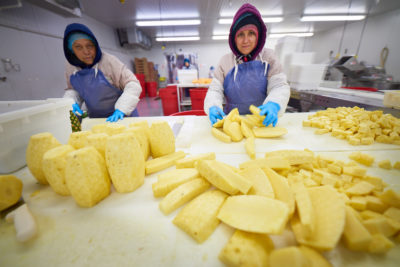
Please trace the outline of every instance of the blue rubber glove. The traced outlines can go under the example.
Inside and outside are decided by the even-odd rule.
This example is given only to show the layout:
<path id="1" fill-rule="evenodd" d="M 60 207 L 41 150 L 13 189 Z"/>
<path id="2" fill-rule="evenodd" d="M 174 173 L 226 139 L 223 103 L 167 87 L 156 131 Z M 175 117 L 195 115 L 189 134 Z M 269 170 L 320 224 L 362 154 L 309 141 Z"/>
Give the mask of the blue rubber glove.
<path id="1" fill-rule="evenodd" d="M 116 109 L 112 115 L 108 117 L 106 121 L 109 122 L 115 122 L 119 120 L 120 119 L 122 120 L 124 118 L 125 114 L 121 111 L 118 109 Z"/>
<path id="2" fill-rule="evenodd" d="M 209 118 L 211 122 L 212 125 L 217 122 L 218 119 L 222 120 L 224 115 L 226 115 L 220 107 L 216 106 L 211 106 L 209 110 Z"/>
<path id="3" fill-rule="evenodd" d="M 83 115 L 83 111 L 81 109 L 78 103 L 75 103 L 72 105 L 73 113 L 78 115 L 81 116 Z"/>
<path id="4" fill-rule="evenodd" d="M 278 112 L 280 109 L 280 105 L 274 102 L 267 102 L 267 103 L 258 107 L 261 111 L 260 110 L 260 115 L 266 115 L 266 117 L 263 122 L 264 125 L 267 126 L 271 124 L 272 122 L 273 127 L 275 127 L 278 121 Z"/>

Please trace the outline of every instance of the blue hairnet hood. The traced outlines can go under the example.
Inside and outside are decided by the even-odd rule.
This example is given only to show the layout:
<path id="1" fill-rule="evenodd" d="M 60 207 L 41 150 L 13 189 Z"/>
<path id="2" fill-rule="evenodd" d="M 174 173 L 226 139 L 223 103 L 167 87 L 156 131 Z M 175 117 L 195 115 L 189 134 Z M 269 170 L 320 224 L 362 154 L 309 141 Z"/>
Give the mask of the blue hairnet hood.
<path id="1" fill-rule="evenodd" d="M 90 68 L 94 65 L 98 63 L 101 59 L 102 53 L 96 38 L 89 28 L 86 26 L 82 24 L 76 23 L 72 23 L 67 26 L 64 33 L 63 46 L 65 56 L 69 63 L 72 65 L 83 68 Z M 96 54 L 94 60 L 94 61 L 91 65 L 87 65 L 76 57 L 76 56 L 68 47 L 68 39 L 71 34 L 77 32 L 79 32 L 84 33 L 88 35 L 94 40 L 94 44 L 96 48 Z"/>

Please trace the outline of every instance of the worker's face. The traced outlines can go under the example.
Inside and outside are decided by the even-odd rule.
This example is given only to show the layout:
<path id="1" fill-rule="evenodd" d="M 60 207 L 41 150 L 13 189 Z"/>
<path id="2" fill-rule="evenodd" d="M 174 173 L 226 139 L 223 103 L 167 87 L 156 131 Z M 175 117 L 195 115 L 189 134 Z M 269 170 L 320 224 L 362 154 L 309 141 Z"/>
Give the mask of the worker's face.
<path id="1" fill-rule="evenodd" d="M 257 44 L 257 38 L 256 33 L 252 30 L 242 30 L 237 36 L 235 41 L 237 49 L 242 53 L 240 54 L 246 55 L 253 51 Z"/>
<path id="2" fill-rule="evenodd" d="M 184 64 L 187 68 L 189 66 L 189 62 L 186 61 Z"/>
<path id="3" fill-rule="evenodd" d="M 72 48 L 74 53 L 80 61 L 84 62 L 87 66 L 93 64 L 95 58 L 96 52 L 96 48 L 92 41 L 91 41 L 87 39 L 81 39 L 77 40 L 73 43 Z"/>

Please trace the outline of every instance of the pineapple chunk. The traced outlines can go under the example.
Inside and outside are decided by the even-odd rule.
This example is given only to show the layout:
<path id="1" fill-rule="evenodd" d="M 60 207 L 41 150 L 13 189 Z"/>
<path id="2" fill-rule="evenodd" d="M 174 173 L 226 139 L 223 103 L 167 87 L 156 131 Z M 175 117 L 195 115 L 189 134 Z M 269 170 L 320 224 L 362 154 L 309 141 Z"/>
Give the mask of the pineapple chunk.
<path id="1" fill-rule="evenodd" d="M 300 246 L 299 248 L 305 257 L 308 258 L 310 267 L 332 267 L 332 266 L 320 253 L 313 249 L 305 246 Z"/>
<path id="2" fill-rule="evenodd" d="M 15 176 L 13 175 L 0 175 L 0 211 L 4 210 L 18 202 L 21 197 L 22 193 L 23 184 L 22 181 Z"/>
<path id="3" fill-rule="evenodd" d="M 253 131 L 252 130 L 245 121 L 242 121 L 240 127 L 241 127 L 241 131 L 244 137 L 248 138 L 250 137 L 254 137 Z"/>
<path id="4" fill-rule="evenodd" d="M 239 267 L 252 266 L 268 266 L 269 256 L 270 251 L 274 249 L 274 245 L 272 241 L 268 235 L 262 234 L 249 233 L 244 231 L 236 230 L 228 242 L 225 246 L 221 251 L 219 255 L 219 259 L 228 266 L 235 266 Z"/>
<path id="5" fill-rule="evenodd" d="M 371 253 L 385 253 L 395 246 L 395 244 L 389 239 L 383 235 L 381 234 L 373 234 L 372 236 L 372 240 L 368 248 L 368 251 Z"/>
<path id="6" fill-rule="evenodd" d="M 144 183 L 145 169 L 145 163 L 143 153 L 139 143 L 134 135 L 130 133 L 122 133 L 108 137 L 106 145 L 106 165 L 113 184 L 117 192 L 121 193 L 132 192 L 142 185 Z"/>
<path id="7" fill-rule="evenodd" d="M 385 169 L 389 169 L 388 170 L 392 168 L 392 166 L 390 160 L 383 160 L 379 162 L 378 161 L 378 166 L 381 168 Z"/>
<path id="8" fill-rule="evenodd" d="M 90 146 L 92 146 L 96 148 L 101 155 L 105 158 L 105 150 L 107 138 L 110 137 L 105 133 L 95 133 L 88 136 L 87 136 L 86 140 L 85 147 Z"/>
<path id="9" fill-rule="evenodd" d="M 162 212 L 167 215 L 195 197 L 204 192 L 210 187 L 210 184 L 202 178 L 197 178 L 187 182 L 179 186 L 166 195 L 166 197 L 160 202 L 159 207 Z"/>
<path id="10" fill-rule="evenodd" d="M 306 236 L 312 236 L 310 235 L 314 232 L 315 216 L 314 211 L 308 190 L 306 188 L 301 182 L 300 182 L 293 184 L 292 187 L 295 197 L 298 215 Z"/>
<path id="11" fill-rule="evenodd" d="M 245 148 L 246 152 L 252 160 L 256 158 L 255 149 L 255 141 L 254 137 L 250 137 L 246 139 L 245 144 Z"/>
<path id="12" fill-rule="evenodd" d="M 300 248 L 298 247 L 290 246 L 292 247 L 287 247 L 274 250 L 271 252 L 270 257 L 269 266 L 272 267 L 280 267 L 284 266 L 297 267 L 307 267 L 311 266 L 308 257 L 305 256 Z"/>
<path id="13" fill-rule="evenodd" d="M 360 181 L 362 182 L 357 183 L 349 188 L 345 191 L 348 195 L 366 195 L 371 193 L 374 188 L 374 185 L 364 181 Z"/>
<path id="14" fill-rule="evenodd" d="M 255 137 L 262 138 L 270 138 L 279 137 L 286 134 L 288 132 L 286 128 L 275 126 L 277 127 L 259 127 L 253 128 L 253 133 Z"/>
<path id="15" fill-rule="evenodd" d="M 231 196 L 226 199 L 219 212 L 217 217 L 226 224 L 227 224 L 233 227 L 244 231 L 256 233 L 281 234 L 285 227 L 289 216 L 289 210 L 287 206 L 284 202 L 266 197 L 254 195 L 241 195 L 237 196 Z"/>
<path id="16" fill-rule="evenodd" d="M 78 204 L 83 207 L 92 207 L 110 194 L 110 190 L 111 184 L 104 158 L 100 154 L 94 147 L 86 147 L 81 149 L 73 151 L 67 154 L 67 161 L 65 171 L 65 178 L 67 186 L 72 196 Z"/>
<path id="17" fill-rule="evenodd" d="M 213 127 L 211 130 L 211 132 L 213 136 L 221 141 L 225 142 L 226 143 L 230 143 L 231 141 L 231 136 L 218 129 Z"/>
<path id="18" fill-rule="evenodd" d="M 149 137 L 150 149 L 152 157 L 156 158 L 164 156 L 169 155 L 175 152 L 175 139 L 174 134 L 169 124 L 165 121 L 154 121 L 151 125 L 149 132 Z"/>
<path id="19" fill-rule="evenodd" d="M 255 159 L 241 163 L 239 166 L 241 169 L 253 167 L 258 167 L 263 168 L 268 167 L 275 170 L 286 170 L 290 169 L 290 165 L 287 159 L 283 157 L 279 157 L 275 157 L 261 158 Z"/>
<path id="20" fill-rule="evenodd" d="M 268 197 L 272 198 L 276 198 L 270 181 L 262 169 L 258 167 L 250 167 L 252 168 L 247 168 L 241 171 L 240 174 L 244 177 L 250 180 L 253 184 L 253 185 L 247 194 L 251 195 L 259 195 Z"/>
<path id="21" fill-rule="evenodd" d="M 400 195 L 391 189 L 388 189 L 378 196 L 383 202 L 391 206 L 398 208 L 400 208 Z"/>
<path id="22" fill-rule="evenodd" d="M 334 248 L 338 242 L 343 232 L 345 223 L 345 206 L 344 202 L 337 191 L 330 186 L 322 186 L 318 187 L 312 187 L 307 189 L 309 193 L 315 214 L 314 232 L 313 232 L 312 236 L 308 237 L 298 217 L 294 216 L 291 222 L 293 231 L 297 241 L 301 244 L 310 246 L 322 250 L 330 250 Z"/>
<path id="23" fill-rule="evenodd" d="M 343 234 L 345 242 L 348 248 L 352 250 L 361 251 L 366 251 L 369 245 L 372 240 L 372 236 L 369 232 L 357 217 L 356 212 L 350 207 L 346 205 L 346 219 L 345 226 Z"/>
<path id="24" fill-rule="evenodd" d="M 214 160 L 200 160 L 196 167 L 201 175 L 217 188 L 227 193 L 232 195 L 238 193 L 239 191 L 245 194 L 249 191 L 252 185 L 251 181 L 247 180 L 239 174 L 235 172 L 229 167 L 225 164 L 221 162 Z"/>
<path id="25" fill-rule="evenodd" d="M 276 150 L 278 151 L 267 152 L 265 155 L 266 158 L 274 156 L 280 156 L 286 158 L 289 162 L 290 165 L 297 165 L 301 164 L 312 163 L 314 155 L 313 152 L 305 150 Z"/>
<path id="26" fill-rule="evenodd" d="M 26 161 L 28 168 L 34 177 L 39 183 L 44 185 L 48 184 L 44 172 L 43 174 L 42 163 L 43 155 L 49 150 L 56 147 L 61 145 L 55 137 L 51 133 L 45 132 L 37 134 L 31 136 L 27 147 L 26 154 Z"/>
<path id="27" fill-rule="evenodd" d="M 371 166 L 375 159 L 374 157 L 364 153 L 360 152 L 354 152 L 349 155 L 349 158 L 357 162 L 367 166 Z"/>
<path id="28" fill-rule="evenodd" d="M 173 222 L 176 226 L 180 228 L 188 234 L 199 243 L 203 242 L 211 235 L 218 225 L 219 225 L 220 221 L 217 217 L 218 211 L 228 195 L 220 190 L 212 190 L 204 193 L 200 195 L 185 205 L 174 219 Z"/>
<path id="29" fill-rule="evenodd" d="M 289 212 L 290 216 L 294 213 L 295 207 L 295 200 L 294 195 L 291 189 L 288 184 L 287 180 L 282 176 L 278 174 L 270 168 L 266 167 L 267 168 L 263 168 L 263 170 L 267 176 L 270 181 L 275 194 L 275 198 L 284 202 L 288 205 L 289 209 Z"/>
<path id="30" fill-rule="evenodd" d="M 349 205 L 353 207 L 353 208 L 357 210 L 362 211 L 366 210 L 367 206 L 367 199 L 365 197 L 361 196 L 352 196 L 350 200 Z"/>
<path id="31" fill-rule="evenodd" d="M 56 193 L 65 196 L 71 195 L 70 194 L 69 190 L 66 184 L 65 178 L 66 156 L 69 152 L 74 151 L 73 147 L 69 145 L 62 145 L 49 150 L 43 155 L 42 164 L 42 169 L 46 179 L 52 188 Z"/>
<path id="32" fill-rule="evenodd" d="M 153 159 L 149 160 L 145 162 L 145 170 L 146 174 L 150 174 L 165 169 L 174 165 L 177 159 L 178 160 L 183 158 L 186 156 L 185 152 L 181 151 L 176 151 L 176 152 Z"/>
<path id="33" fill-rule="evenodd" d="M 387 209 L 384 213 L 384 215 L 390 218 L 399 222 L 400 222 L 400 209 L 393 207 L 391 207 Z"/>
<path id="34" fill-rule="evenodd" d="M 199 155 L 192 156 L 177 160 L 176 163 L 176 168 L 193 168 L 195 167 L 195 163 L 199 160 L 204 159 L 214 160 L 215 158 L 215 152 L 208 152 L 210 153 L 197 154 Z"/>
<path id="35" fill-rule="evenodd" d="M 161 197 L 165 196 L 174 189 L 180 185 L 199 177 L 199 172 L 194 168 L 187 168 L 183 169 L 175 169 L 158 175 L 158 181 L 152 184 L 152 188 L 154 197 Z"/>

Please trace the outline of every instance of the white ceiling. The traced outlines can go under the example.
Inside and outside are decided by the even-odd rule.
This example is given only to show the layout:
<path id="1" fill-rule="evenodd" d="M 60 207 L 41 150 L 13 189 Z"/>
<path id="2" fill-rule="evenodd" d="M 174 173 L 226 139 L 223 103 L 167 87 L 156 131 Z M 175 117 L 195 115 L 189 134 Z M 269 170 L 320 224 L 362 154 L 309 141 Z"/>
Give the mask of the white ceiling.
<path id="1" fill-rule="evenodd" d="M 284 17 L 283 21 L 279 23 L 267 24 L 269 33 L 286 32 L 316 32 L 328 30 L 343 25 L 344 22 L 301 22 L 300 17 L 304 14 L 339 14 L 358 13 L 367 14 L 369 9 L 370 16 L 384 13 L 400 8 L 400 0 L 256 0 L 250 1 L 228 0 L 126 0 L 123 4 L 118 0 L 80 0 L 81 5 L 84 13 L 102 22 L 115 28 L 127 28 L 135 26 L 136 20 L 187 19 L 200 19 L 202 24 L 193 26 L 185 26 L 141 27 L 153 40 L 157 37 L 182 36 L 200 35 L 201 41 L 210 41 L 213 34 L 223 34 L 228 32 L 230 25 L 224 25 L 218 24 L 218 19 L 224 17 L 232 17 L 239 7 L 244 3 L 250 3 L 257 7 L 262 15 L 280 15 Z"/>

